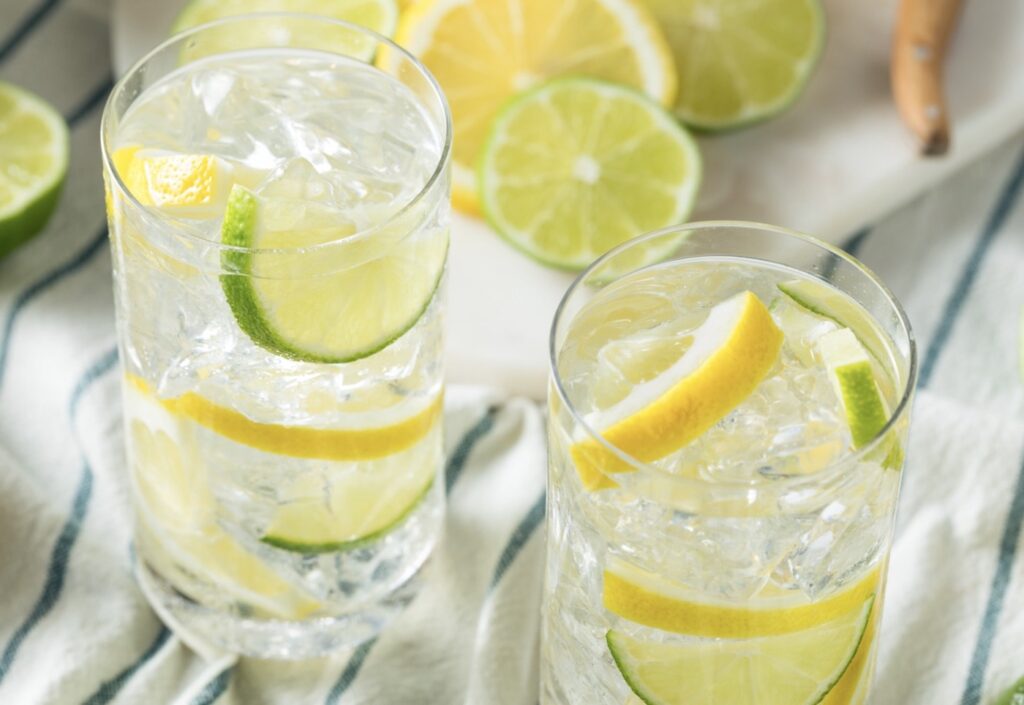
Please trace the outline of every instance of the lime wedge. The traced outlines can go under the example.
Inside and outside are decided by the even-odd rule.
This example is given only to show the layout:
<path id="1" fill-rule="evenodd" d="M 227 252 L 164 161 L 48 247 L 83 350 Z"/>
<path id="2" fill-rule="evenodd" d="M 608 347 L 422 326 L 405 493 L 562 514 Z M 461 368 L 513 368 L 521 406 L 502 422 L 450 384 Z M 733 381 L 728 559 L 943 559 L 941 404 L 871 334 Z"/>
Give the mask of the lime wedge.
<path id="1" fill-rule="evenodd" d="M 686 130 L 656 103 L 630 89 L 589 79 L 556 80 L 513 100 L 495 119 L 479 162 L 478 183 L 483 210 L 489 222 L 508 242 L 543 263 L 563 269 L 580 269 L 608 250 L 644 232 L 679 223 L 689 215 L 700 183 L 701 163 L 696 144 Z M 664 257 L 666 245 L 676 246 L 669 238 L 650 250 L 638 249 L 646 263 Z"/>
<path id="2" fill-rule="evenodd" d="M 861 606 L 840 618 L 808 630 L 777 636 L 740 640 L 694 640 L 688 643 L 644 642 L 614 628 L 607 633 L 607 644 L 621 674 L 634 693 L 648 705 L 818 705 L 841 679 L 855 657 L 866 632 L 874 601 L 872 596 Z"/>
<path id="3" fill-rule="evenodd" d="M 222 243 L 239 249 L 227 249 L 221 258 L 226 274 L 221 277 L 223 291 L 241 329 L 258 345 L 283 357 L 307 362 L 338 363 L 362 359 L 385 348 L 414 326 L 430 305 L 442 279 L 447 253 L 447 231 L 434 229 L 403 230 L 401 221 L 361 235 L 337 213 L 318 210 L 313 203 L 305 213 L 309 224 L 296 221 L 291 202 L 262 201 L 244 187 L 235 185 L 230 194 L 222 230 Z"/>
<path id="4" fill-rule="evenodd" d="M 172 35 L 196 26 L 227 17 L 257 13 L 280 12 L 322 16 L 363 26 L 387 37 L 393 36 L 398 20 L 398 7 L 395 0 L 190 0 L 173 24 Z M 184 58 L 190 61 L 201 57 L 228 51 L 269 46 L 288 46 L 293 45 L 334 51 L 367 60 L 372 57 L 375 47 L 373 42 L 347 28 L 301 21 L 290 25 L 286 22 L 250 22 L 245 26 L 243 34 L 239 34 L 241 24 L 203 34 L 196 43 L 186 48 Z M 289 35 L 297 28 L 300 32 L 295 36 Z"/>
<path id="5" fill-rule="evenodd" d="M 842 328 L 823 335 L 818 341 L 817 348 L 822 360 L 827 367 L 836 393 L 842 405 L 851 434 L 854 448 L 862 447 L 874 439 L 888 422 L 889 412 L 877 385 L 871 357 L 850 328 Z"/>
<path id="6" fill-rule="evenodd" d="M 4 256 L 42 230 L 56 207 L 67 170 L 69 146 L 67 127 L 62 117 L 50 106 L 37 97 L 8 83 L 0 82 L 0 257 Z"/>
<path id="7" fill-rule="evenodd" d="M 778 113 L 791 104 L 805 87 L 820 54 L 825 34 L 824 14 L 818 0 L 750 0 L 743 2 L 708 2 L 704 0 L 644 0 L 659 21 L 671 47 L 679 79 L 679 89 L 675 106 L 676 115 L 688 124 L 705 129 L 726 129 L 757 121 Z"/>

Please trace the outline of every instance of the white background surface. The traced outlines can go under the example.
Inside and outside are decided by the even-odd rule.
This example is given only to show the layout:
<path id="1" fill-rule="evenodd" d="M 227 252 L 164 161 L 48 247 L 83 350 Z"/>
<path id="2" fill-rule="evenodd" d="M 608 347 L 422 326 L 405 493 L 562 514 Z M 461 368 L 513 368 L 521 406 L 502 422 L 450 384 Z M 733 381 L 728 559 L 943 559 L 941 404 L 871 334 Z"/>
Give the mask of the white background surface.
<path id="1" fill-rule="evenodd" d="M 791 110 L 774 120 L 739 132 L 700 138 L 705 165 L 704 181 L 693 219 L 749 219 L 787 226 L 839 242 L 1014 133 L 1024 122 L 1024 82 L 1019 72 L 1024 63 L 1024 3 L 1019 0 L 983 0 L 967 2 L 948 62 L 948 87 L 955 132 L 952 153 L 941 159 L 919 159 L 913 138 L 900 121 L 890 96 L 888 64 L 897 0 L 825 0 L 829 32 L 821 62 L 804 95 Z M 573 277 L 541 267 L 509 247 L 478 220 L 455 215 L 449 293 L 448 354 L 449 379 L 454 382 L 481 383 L 538 399 L 545 393 L 547 337 L 554 308 Z M 183 0 L 115 0 L 112 35 L 115 68 L 119 73 L 165 37 Z"/>

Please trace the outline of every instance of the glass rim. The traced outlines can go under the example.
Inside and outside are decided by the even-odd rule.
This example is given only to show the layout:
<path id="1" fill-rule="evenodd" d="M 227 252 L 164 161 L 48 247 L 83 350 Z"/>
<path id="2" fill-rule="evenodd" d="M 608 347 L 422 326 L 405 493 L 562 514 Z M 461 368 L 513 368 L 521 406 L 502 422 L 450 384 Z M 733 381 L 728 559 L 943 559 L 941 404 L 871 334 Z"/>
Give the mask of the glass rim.
<path id="1" fill-rule="evenodd" d="M 442 145 L 432 172 L 413 197 L 383 221 L 340 238 L 309 246 L 264 248 L 231 245 L 203 237 L 185 228 L 177 228 L 186 238 L 227 251 L 268 254 L 285 254 L 289 255 L 313 253 L 341 245 L 348 245 L 371 238 L 376 233 L 387 228 L 414 209 L 444 176 L 451 157 L 453 138 L 453 125 L 451 111 L 446 96 L 436 78 L 416 56 L 389 38 L 371 29 L 352 22 L 309 13 L 285 12 L 256 12 L 229 16 L 198 25 L 172 35 L 155 46 L 139 59 L 116 81 L 107 98 L 100 121 L 100 135 L 101 157 L 104 167 L 112 175 L 116 188 L 125 195 L 132 206 L 145 213 L 154 211 L 142 204 L 128 188 L 114 163 L 110 138 L 110 122 L 115 100 L 124 90 L 129 80 L 159 55 L 193 36 L 221 26 L 249 22 L 256 20 L 287 19 L 336 26 L 367 36 L 378 45 L 398 53 L 399 57 L 408 61 L 426 80 L 442 111 Z M 286 47 L 254 47 L 250 50 L 271 49 L 303 49 Z M 381 70 L 372 58 L 365 61 L 366 65 Z M 251 49 L 241 49 L 222 53 L 225 55 Z M 327 54 L 327 50 L 312 49 Z"/>
<path id="2" fill-rule="evenodd" d="M 734 489 L 743 491 L 780 488 L 827 482 L 862 460 L 864 456 L 873 452 L 909 411 L 917 382 L 918 362 L 916 339 L 907 314 L 894 294 L 870 268 L 843 250 L 819 238 L 786 228 L 753 221 L 731 220 L 709 220 L 678 224 L 646 233 L 622 243 L 595 260 L 575 278 L 563 295 L 555 311 L 549 337 L 549 360 L 551 384 L 561 403 L 569 412 L 574 422 L 594 441 L 633 471 L 656 476 L 671 483 L 709 488 Z M 769 482 L 754 480 L 710 480 L 677 476 L 649 462 L 639 460 L 610 442 L 586 421 L 567 395 L 558 368 L 557 338 L 569 303 L 591 274 L 617 255 L 647 241 L 677 233 L 699 230 L 718 230 L 727 228 L 765 231 L 800 241 L 825 251 L 847 262 L 867 278 L 883 295 L 896 314 L 900 325 L 906 334 L 909 351 L 906 379 L 899 399 L 886 423 L 868 443 L 835 459 L 817 471 L 806 475 L 791 475 Z"/>

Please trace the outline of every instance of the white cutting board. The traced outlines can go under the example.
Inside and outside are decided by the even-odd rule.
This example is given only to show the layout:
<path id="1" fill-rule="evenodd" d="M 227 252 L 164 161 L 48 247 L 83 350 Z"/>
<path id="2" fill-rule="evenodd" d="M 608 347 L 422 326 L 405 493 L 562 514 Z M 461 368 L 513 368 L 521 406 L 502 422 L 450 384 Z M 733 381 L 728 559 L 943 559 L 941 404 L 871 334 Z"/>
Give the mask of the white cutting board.
<path id="1" fill-rule="evenodd" d="M 829 30 L 822 60 L 804 95 L 787 113 L 769 122 L 727 135 L 700 137 L 705 166 L 704 182 L 693 219 L 749 219 L 787 226 L 837 242 L 920 192 L 1021 129 L 1024 124 L 1024 3 L 1019 0 L 968 0 L 948 61 L 947 80 L 954 131 L 952 153 L 940 159 L 921 159 L 891 100 L 888 76 L 889 49 L 898 0 L 824 0 Z M 453 224 L 448 330 L 448 369 L 451 382 L 486 384 L 540 399 L 545 393 L 547 369 L 547 338 L 555 306 L 573 277 L 540 266 L 507 246 L 480 221 L 456 215 Z M 121 73 L 164 37 L 184 0 L 114 0 L 112 44 L 115 68 Z"/>

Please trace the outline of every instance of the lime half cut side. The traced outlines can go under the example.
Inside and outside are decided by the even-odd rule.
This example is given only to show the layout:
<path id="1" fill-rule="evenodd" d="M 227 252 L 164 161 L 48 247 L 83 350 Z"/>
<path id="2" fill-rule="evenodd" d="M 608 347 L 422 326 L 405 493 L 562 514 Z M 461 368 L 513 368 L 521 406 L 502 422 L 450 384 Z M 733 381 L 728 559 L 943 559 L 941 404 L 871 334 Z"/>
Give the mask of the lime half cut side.
<path id="1" fill-rule="evenodd" d="M 544 264 L 571 270 L 581 269 L 612 248 L 640 234 L 683 222 L 691 211 L 700 182 L 701 163 L 696 144 L 688 132 L 654 101 L 628 88 L 589 79 L 556 80 L 513 100 L 495 119 L 478 164 L 478 183 L 483 211 L 493 228 L 508 242 Z M 646 246 L 635 248 L 642 261 L 631 263 L 637 266 L 662 259 L 676 243 L 663 237 Z"/>
<path id="2" fill-rule="evenodd" d="M 50 106 L 37 97 L 10 84 L 0 81 L 0 258 L 41 231 L 56 207 L 67 170 L 69 146 L 67 127 L 62 117 Z"/>
<path id="3" fill-rule="evenodd" d="M 790 105 L 801 93 L 816 65 L 824 43 L 825 17 L 819 0 L 746 0 L 742 2 L 708 2 L 704 0 L 645 0 L 662 27 L 670 45 L 679 78 L 679 89 L 675 106 L 675 114 L 687 124 L 709 130 L 734 128 L 775 115 Z"/>
<path id="4" fill-rule="evenodd" d="M 867 630 L 874 602 L 873 596 L 847 615 L 814 628 L 784 635 L 742 640 L 697 640 L 676 643 L 646 642 L 615 629 L 607 632 L 608 647 L 623 677 L 635 694 L 648 705 L 819 705 L 840 680 L 854 659 Z"/>
<path id="5" fill-rule="evenodd" d="M 356 234 L 354 226 L 339 220 L 326 227 L 303 227 L 282 216 L 273 202 L 264 203 L 248 189 L 236 184 L 231 191 L 222 230 L 222 243 L 230 247 L 222 254 L 222 289 L 241 329 L 259 346 L 283 357 L 306 362 L 339 363 L 362 359 L 387 347 L 415 325 L 428 308 L 440 285 L 447 255 L 447 231 L 429 228 L 407 233 L 400 230 L 401 222 L 391 223 L 400 229 L 390 233 L 385 229 Z M 278 229 L 279 222 L 289 223 Z"/>

